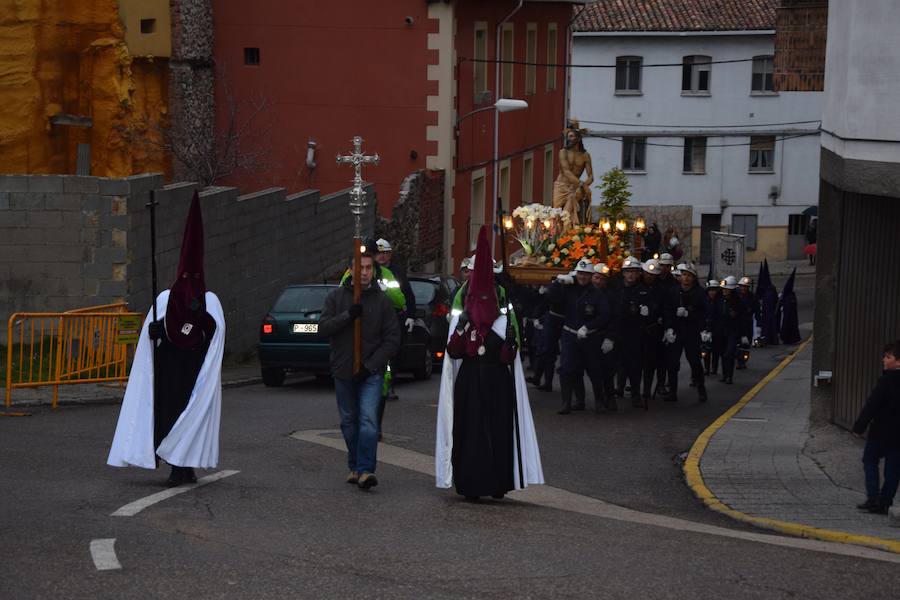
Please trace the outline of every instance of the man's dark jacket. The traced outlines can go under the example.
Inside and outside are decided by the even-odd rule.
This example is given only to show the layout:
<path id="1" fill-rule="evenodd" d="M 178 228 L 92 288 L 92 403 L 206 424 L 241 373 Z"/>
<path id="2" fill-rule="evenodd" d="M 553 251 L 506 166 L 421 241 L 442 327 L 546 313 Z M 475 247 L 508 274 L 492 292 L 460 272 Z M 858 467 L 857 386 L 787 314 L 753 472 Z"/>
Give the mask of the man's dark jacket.
<path id="1" fill-rule="evenodd" d="M 400 348 L 401 332 L 391 301 L 376 285 L 372 284 L 362 291 L 361 302 L 363 308 L 362 321 L 362 365 L 372 373 L 379 373 L 385 370 L 388 361 L 396 355 Z M 353 283 L 349 278 L 345 283 L 328 294 L 319 324 L 319 332 L 330 338 L 331 373 L 334 378 L 348 380 L 353 378 L 353 321 L 347 311 L 353 303 Z"/>
<path id="2" fill-rule="evenodd" d="M 853 427 L 853 431 L 858 434 L 863 434 L 868 426 L 869 429 L 869 440 L 884 448 L 900 449 L 900 370 L 895 369 L 884 372 L 870 395 Z"/>

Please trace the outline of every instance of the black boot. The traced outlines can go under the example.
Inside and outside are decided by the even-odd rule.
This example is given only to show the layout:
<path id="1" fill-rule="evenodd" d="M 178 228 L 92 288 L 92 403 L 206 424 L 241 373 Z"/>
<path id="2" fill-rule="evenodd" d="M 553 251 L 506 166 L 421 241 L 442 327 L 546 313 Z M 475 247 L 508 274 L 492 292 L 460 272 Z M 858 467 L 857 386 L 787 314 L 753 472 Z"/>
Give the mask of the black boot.
<path id="1" fill-rule="evenodd" d="M 169 477 L 166 481 L 166 485 L 170 487 L 175 487 L 180 485 L 186 482 L 185 473 L 186 470 L 179 466 L 171 465 L 171 469 Z"/>
<path id="2" fill-rule="evenodd" d="M 699 402 L 704 403 L 707 401 L 707 393 L 703 382 L 696 383 L 698 394 L 698 398 Z"/>
<path id="3" fill-rule="evenodd" d="M 560 383 L 562 402 L 562 408 L 556 413 L 560 415 L 567 415 L 571 413 L 572 399 L 572 388 L 570 383 L 565 378 L 561 378 Z"/>
<path id="4" fill-rule="evenodd" d="M 572 387 L 575 399 L 574 405 L 572 408 L 573 411 L 581 411 L 585 409 L 585 397 L 586 395 L 584 383 L 584 378 L 583 374 L 580 374 L 573 383 Z"/>
<path id="5" fill-rule="evenodd" d="M 664 401 L 671 402 L 677 402 L 678 376 L 676 372 L 669 372 L 669 383 L 670 387 L 667 391 L 668 393 L 663 396 Z"/>

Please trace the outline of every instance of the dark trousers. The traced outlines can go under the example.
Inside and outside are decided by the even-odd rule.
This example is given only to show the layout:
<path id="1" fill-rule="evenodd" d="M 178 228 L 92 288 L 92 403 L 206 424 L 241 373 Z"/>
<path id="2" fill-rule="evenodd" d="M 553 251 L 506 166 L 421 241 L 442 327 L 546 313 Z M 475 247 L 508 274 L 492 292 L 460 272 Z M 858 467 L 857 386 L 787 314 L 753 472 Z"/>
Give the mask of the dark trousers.
<path id="1" fill-rule="evenodd" d="M 721 347 L 722 372 L 723 379 L 732 378 L 734 373 L 738 341 L 738 335 L 735 333 L 726 336 Z"/>
<path id="2" fill-rule="evenodd" d="M 661 342 L 662 331 L 655 327 L 641 332 L 641 366 L 643 387 L 642 390 L 642 396 L 648 399 L 652 394 L 652 390 L 653 380 L 657 370 L 658 364 L 658 347 Z"/>
<path id="3" fill-rule="evenodd" d="M 691 382 L 699 388 L 704 386 L 704 370 L 701 358 L 701 343 L 699 331 L 684 331 L 676 333 L 676 341 L 670 345 L 667 363 L 668 367 L 669 381 L 672 396 L 677 394 L 678 373 L 681 365 L 681 354 L 685 355 L 691 370 Z"/>
<path id="4" fill-rule="evenodd" d="M 624 397 L 624 389 L 627 384 L 631 386 L 631 393 L 633 397 L 639 397 L 640 393 L 642 366 L 642 351 L 641 334 L 636 331 L 628 331 L 622 336 L 619 357 L 621 361 L 621 367 L 622 375 L 619 381 L 619 395 Z"/>
<path id="5" fill-rule="evenodd" d="M 586 340 L 579 340 L 575 334 L 565 331 L 560 340 L 560 364 L 559 371 L 563 408 L 572 408 L 572 394 L 575 394 L 575 408 L 583 408 L 585 404 L 584 374 L 590 367 L 588 356 L 588 344 Z"/>
<path id="6" fill-rule="evenodd" d="M 891 505 L 900 483 L 900 448 L 889 448 L 868 438 L 865 447 L 862 460 L 864 469 L 867 498 L 879 500 L 881 504 L 886 506 Z M 880 474 L 879 464 L 882 458 L 884 459 L 884 478 L 883 485 L 880 485 Z"/>
<path id="7" fill-rule="evenodd" d="M 595 404 L 595 408 L 599 409 L 603 406 L 609 408 L 615 405 L 615 385 L 614 380 L 616 369 L 615 351 L 604 354 L 600 347 L 601 340 L 592 340 L 589 347 L 588 358 L 588 375 L 591 380 Z"/>

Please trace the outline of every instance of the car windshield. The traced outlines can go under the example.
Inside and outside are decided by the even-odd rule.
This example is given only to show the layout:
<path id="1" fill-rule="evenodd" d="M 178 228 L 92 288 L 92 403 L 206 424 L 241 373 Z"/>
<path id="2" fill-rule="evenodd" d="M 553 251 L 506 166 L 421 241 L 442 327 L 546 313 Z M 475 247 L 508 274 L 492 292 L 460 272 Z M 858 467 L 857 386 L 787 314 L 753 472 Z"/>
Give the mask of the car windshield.
<path id="1" fill-rule="evenodd" d="M 326 296 L 335 288 L 326 286 L 312 286 L 308 287 L 291 287 L 284 290 L 273 307 L 272 312 L 279 312 L 302 313 L 307 314 L 315 312 L 321 312 L 324 306 Z"/>
<path id="2" fill-rule="evenodd" d="M 417 305 L 422 305 L 431 303 L 435 297 L 438 289 L 438 282 L 426 280 L 409 280 Z"/>

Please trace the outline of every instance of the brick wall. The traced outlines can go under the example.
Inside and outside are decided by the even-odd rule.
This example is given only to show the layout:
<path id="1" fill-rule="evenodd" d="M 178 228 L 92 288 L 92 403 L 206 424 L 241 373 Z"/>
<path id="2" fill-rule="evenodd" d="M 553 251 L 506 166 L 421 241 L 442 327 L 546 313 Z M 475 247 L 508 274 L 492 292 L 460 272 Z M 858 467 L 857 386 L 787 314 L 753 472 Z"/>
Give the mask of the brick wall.
<path id="1" fill-rule="evenodd" d="M 824 91 L 824 86 L 828 6 L 825 0 L 781 0 L 777 11 L 776 22 L 774 86 L 776 91 Z"/>
<path id="2" fill-rule="evenodd" d="M 161 175 L 145 175 L 122 179 L 66 176 L 0 176 L 0 319 L 16 311 L 58 311 L 127 299 L 133 310 L 146 311 L 151 304 L 149 211 L 145 208 L 151 188 L 157 190 L 157 260 L 159 288 L 164 290 L 174 280 L 187 210 L 196 185 L 185 183 L 164 186 Z M 227 324 L 226 352 L 243 358 L 254 351 L 259 324 L 280 290 L 287 284 L 335 279 L 348 262 L 352 247 L 352 221 L 347 190 L 321 198 L 315 189 L 288 196 L 280 187 L 241 196 L 236 188 L 215 187 L 200 191 L 205 231 L 205 265 L 207 286 L 222 300 Z M 364 231 L 371 232 L 374 226 L 374 189 L 368 188 L 371 209 L 364 219 Z"/>

